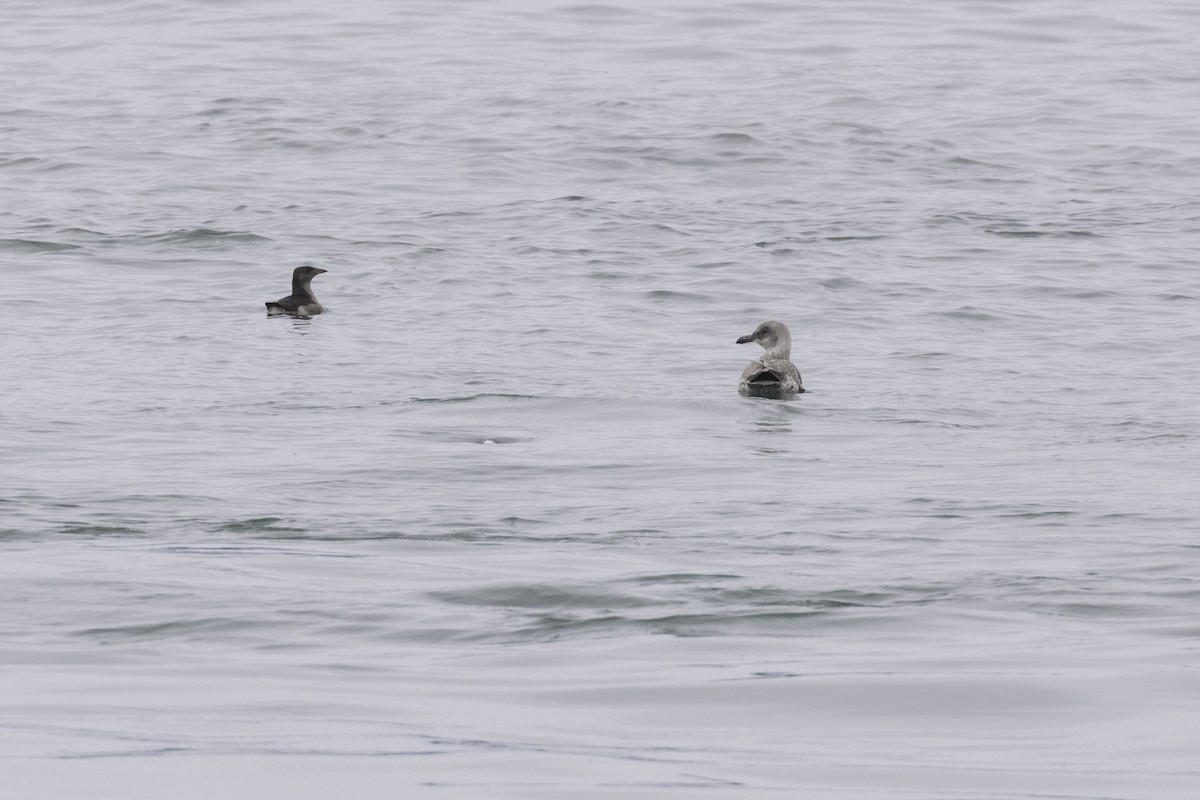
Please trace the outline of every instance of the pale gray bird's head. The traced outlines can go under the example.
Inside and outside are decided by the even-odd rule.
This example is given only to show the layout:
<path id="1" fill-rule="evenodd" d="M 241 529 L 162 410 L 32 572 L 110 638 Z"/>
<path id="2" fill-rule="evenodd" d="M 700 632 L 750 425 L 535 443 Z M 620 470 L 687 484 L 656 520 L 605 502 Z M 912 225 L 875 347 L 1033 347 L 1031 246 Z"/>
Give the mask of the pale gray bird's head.
<path id="1" fill-rule="evenodd" d="M 790 359 L 791 338 L 789 330 L 784 323 L 776 320 L 771 320 L 759 324 L 752 334 L 740 337 L 736 342 L 740 344 L 754 341 L 759 343 L 765 350 L 763 360 L 780 359 Z"/>

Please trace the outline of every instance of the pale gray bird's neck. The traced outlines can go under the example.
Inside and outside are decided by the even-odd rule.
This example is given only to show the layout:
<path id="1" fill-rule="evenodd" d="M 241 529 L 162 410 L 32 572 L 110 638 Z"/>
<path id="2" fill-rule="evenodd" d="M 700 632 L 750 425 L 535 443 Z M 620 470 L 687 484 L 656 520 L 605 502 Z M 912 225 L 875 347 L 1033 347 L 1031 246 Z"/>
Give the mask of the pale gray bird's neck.
<path id="1" fill-rule="evenodd" d="M 761 360 L 766 361 L 781 359 L 784 360 L 790 360 L 791 339 L 789 335 L 785 334 L 775 336 L 773 341 L 765 341 L 761 344 L 766 348 Z"/>

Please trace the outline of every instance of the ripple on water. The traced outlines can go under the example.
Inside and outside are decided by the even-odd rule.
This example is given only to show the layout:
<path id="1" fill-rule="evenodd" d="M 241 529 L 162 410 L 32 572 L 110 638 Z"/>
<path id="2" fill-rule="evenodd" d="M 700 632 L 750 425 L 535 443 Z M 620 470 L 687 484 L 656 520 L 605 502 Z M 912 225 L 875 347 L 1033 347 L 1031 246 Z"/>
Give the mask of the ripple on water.
<path id="1" fill-rule="evenodd" d="M 0 239 L 0 250 L 4 250 L 19 253 L 30 253 L 51 252 L 80 249 L 80 245 L 38 240 L 16 239 Z"/>
<path id="2" fill-rule="evenodd" d="M 172 230 L 157 234 L 138 235 L 138 238 L 150 243 L 161 245 L 175 245 L 204 248 L 215 247 L 235 248 L 250 244 L 266 243 L 272 241 L 270 238 L 246 231 L 233 231 L 204 228 Z"/>

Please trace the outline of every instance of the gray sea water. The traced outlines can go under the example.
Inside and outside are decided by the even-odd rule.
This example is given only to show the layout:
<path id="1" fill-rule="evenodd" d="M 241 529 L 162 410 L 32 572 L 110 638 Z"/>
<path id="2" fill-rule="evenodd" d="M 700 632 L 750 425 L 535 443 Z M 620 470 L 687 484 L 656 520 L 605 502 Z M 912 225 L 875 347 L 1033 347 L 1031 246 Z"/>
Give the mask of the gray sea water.
<path id="1" fill-rule="evenodd" d="M 517 2 L 7 0 L 0 11 L 0 774 L 10 798 L 813 798 L 891 800 L 1200 798 L 1200 358 L 1200 67 L 1200 5 L 1165 0 Z M 756 352 L 733 341 L 772 317 L 790 325 L 808 392 L 789 403 L 738 397 L 737 376 Z M 287 294 L 291 268 L 308 261 L 328 269 L 313 285 L 329 312 L 310 320 L 265 317 L 263 302 Z"/>

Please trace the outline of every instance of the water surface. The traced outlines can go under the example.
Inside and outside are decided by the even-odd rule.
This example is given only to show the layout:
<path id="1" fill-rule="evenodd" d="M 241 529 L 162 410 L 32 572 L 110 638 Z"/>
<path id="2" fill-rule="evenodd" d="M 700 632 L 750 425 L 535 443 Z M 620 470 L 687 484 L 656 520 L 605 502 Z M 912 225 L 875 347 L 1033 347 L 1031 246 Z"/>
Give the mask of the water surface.
<path id="1" fill-rule="evenodd" d="M 1195 798 L 1199 661 L 1198 347 L 1196 10 L 1186 3 L 662 3 L 259 3 L 118 2 L 8 3 L 0 13 L 0 266 L 6 299 L 0 369 L 0 671 L 0 760 L 13 795 L 76 798 L 342 797 L 637 798 Z M 733 341 L 770 317 L 789 323 L 808 393 L 788 403 L 739 398 L 735 382 L 753 352 Z M 267 319 L 262 303 L 286 294 L 291 268 L 308 261 L 329 269 L 313 285 L 329 312 L 312 320 Z"/>

